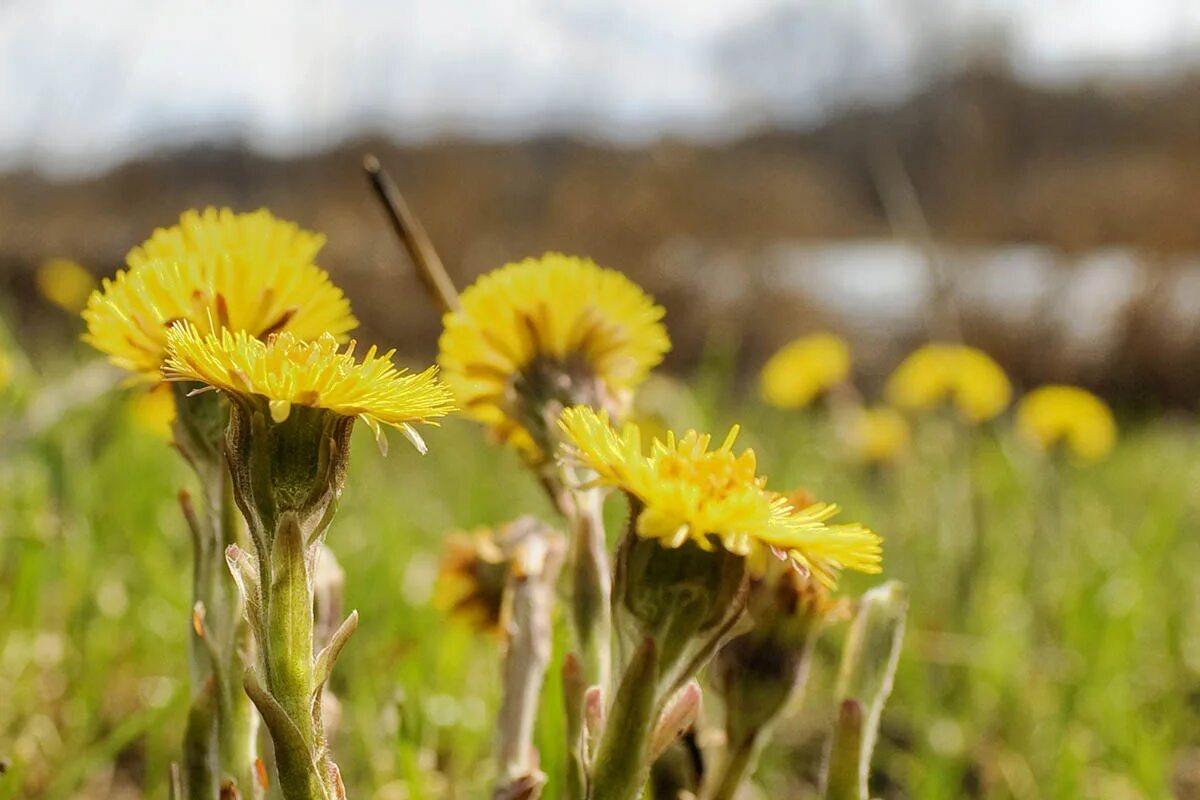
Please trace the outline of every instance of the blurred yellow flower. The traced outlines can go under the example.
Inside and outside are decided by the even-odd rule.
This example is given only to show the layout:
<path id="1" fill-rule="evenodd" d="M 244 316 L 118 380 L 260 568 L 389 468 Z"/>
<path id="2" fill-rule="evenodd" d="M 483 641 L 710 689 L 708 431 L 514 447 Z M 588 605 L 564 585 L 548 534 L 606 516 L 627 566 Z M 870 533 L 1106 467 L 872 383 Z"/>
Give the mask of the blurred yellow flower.
<path id="1" fill-rule="evenodd" d="M 72 314 L 80 313 L 97 284 L 96 279 L 89 271 L 73 260 L 55 257 L 40 265 L 36 274 L 37 285 L 40 292 L 48 301 Z"/>
<path id="2" fill-rule="evenodd" d="M 555 403 L 564 407 L 580 403 L 623 411 L 632 391 L 659 362 L 671 345 L 661 321 L 664 311 L 635 284 L 620 273 L 600 267 L 586 259 L 551 253 L 502 267 L 481 277 L 461 295 L 461 310 L 446 314 L 438 354 L 446 379 L 466 414 L 489 427 L 497 439 L 513 444 L 536 462 L 547 457 L 552 431 L 544 415 Z"/>
<path id="3" fill-rule="evenodd" d="M 1111 451 L 1116 441 L 1117 431 L 1114 415 L 1102 400 L 1089 392 L 1077 387 L 1061 385 L 1047 385 L 1031 391 L 1020 401 L 1017 411 L 1017 428 L 1024 438 L 1036 447 L 1048 451 L 1062 444 L 1076 457 L 1085 461 L 1099 460 Z"/>
<path id="4" fill-rule="evenodd" d="M 977 349 L 963 345 L 933 343 L 923 346 L 908 356 L 889 377 L 885 391 L 890 402 L 901 408 L 911 410 L 930 410 L 947 403 L 952 404 L 963 418 L 971 423 L 980 423 L 994 418 L 1006 408 L 1011 398 L 1011 385 L 1002 368 L 987 354 Z"/>
<path id="5" fill-rule="evenodd" d="M 481 529 L 470 534 L 458 533 L 447 537 L 434 589 L 433 601 L 436 608 L 482 632 L 499 633 L 502 629 L 505 590 L 510 571 L 508 557 L 491 529 Z"/>
<path id="6" fill-rule="evenodd" d="M 637 516 L 633 531 L 642 538 L 658 540 L 664 548 L 677 548 L 690 540 L 704 550 L 714 550 L 713 536 L 726 551 L 748 558 L 748 565 L 759 574 L 766 569 L 770 556 L 784 558 L 827 585 L 833 585 L 841 568 L 870 573 L 880 572 L 881 542 L 878 536 L 858 524 L 826 525 L 839 508 L 819 502 L 797 510 L 785 496 L 765 489 L 766 479 L 757 475 L 755 454 L 750 449 L 736 455 L 731 451 L 739 429 L 735 426 L 718 449 L 710 450 L 711 437 L 690 431 L 678 440 L 672 432 L 651 444 L 649 455 L 644 455 L 639 427 L 628 423 L 619 433 L 610 426 L 607 415 L 583 406 L 565 410 L 559 423 L 571 449 L 570 457 L 597 473 L 596 482 L 617 487 L 631 497 Z"/>
<path id="7" fill-rule="evenodd" d="M 173 394 L 167 385 L 160 384 L 148 389 L 136 389 L 130 401 L 130 412 L 135 423 L 144 430 L 164 440 L 170 440 L 172 436 L 172 425 L 176 412 Z"/>
<path id="8" fill-rule="evenodd" d="M 159 230 L 127 256 L 128 269 L 103 282 L 102 288 L 92 294 L 83 313 L 88 329 L 83 339 L 108 355 L 113 364 L 155 381 L 165 356 L 167 326 L 184 319 L 206 332 L 229 330 L 261 338 L 284 331 L 308 342 L 328 333 L 340 341 L 357 325 L 345 296 L 313 261 L 325 238 L 275 218 L 265 210 L 242 214 L 208 208 L 204 212 L 186 211 L 177 226 Z"/>
<path id="9" fill-rule="evenodd" d="M 910 446 L 911 434 L 909 423 L 902 413 L 891 407 L 880 406 L 872 408 L 864 408 L 853 411 L 842 428 L 842 437 L 853 459 L 861 463 L 875 464 L 895 461 L 905 454 Z"/>
<path id="10" fill-rule="evenodd" d="M 760 375 L 760 392 L 765 402 L 780 408 L 803 408 L 812 403 L 818 396 L 846 380 L 851 366 L 851 355 L 849 347 L 843 339 L 828 333 L 818 333 L 796 339 L 779 350 L 768 360 Z"/>
<path id="11" fill-rule="evenodd" d="M 379 356 L 375 347 L 371 347 L 361 361 L 354 359 L 355 342 L 351 341 L 343 352 L 332 335 L 326 334 L 314 342 L 301 341 L 290 333 L 272 334 L 265 342 L 243 331 L 222 330 L 219 336 L 202 332 L 195 326 L 187 322 L 174 324 L 168 331 L 168 357 L 162 371 L 168 380 L 189 380 L 204 383 L 240 400 L 259 398 L 267 402 L 272 419 L 278 423 L 287 419 L 293 404 L 329 410 L 340 415 L 362 419 L 381 438 L 380 423 L 398 428 L 420 449 L 424 447 L 411 423 L 428 423 L 454 410 L 450 390 L 438 380 L 436 366 L 417 374 L 410 374 L 392 365 L 393 350 Z"/>

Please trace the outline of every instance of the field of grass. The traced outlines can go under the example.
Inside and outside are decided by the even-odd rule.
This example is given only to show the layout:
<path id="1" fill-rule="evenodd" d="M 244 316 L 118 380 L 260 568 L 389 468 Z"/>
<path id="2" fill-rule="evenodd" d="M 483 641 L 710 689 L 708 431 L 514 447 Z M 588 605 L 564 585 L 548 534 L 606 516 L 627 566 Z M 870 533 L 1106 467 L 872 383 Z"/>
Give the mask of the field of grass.
<path id="1" fill-rule="evenodd" d="M 787 413 L 764 408 L 731 387 L 723 368 L 690 376 L 691 392 L 666 405 L 670 423 L 718 430 L 737 420 L 777 489 L 799 486 L 845 506 L 844 519 L 862 521 L 885 536 L 885 577 L 902 580 L 912 593 L 909 628 L 894 694 L 886 710 L 872 788 L 879 797 L 1158 798 L 1172 793 L 1172 776 L 1200 770 L 1200 684 L 1200 450 L 1196 423 L 1188 418 L 1127 422 L 1114 454 L 1096 466 L 1053 465 L 1032 455 L 1014 436 L 1007 418 L 974 432 L 937 417 L 920 422 L 914 453 L 896 468 L 869 472 L 846 461 L 822 414 Z M 0 451 L 0 759 L 0 798 L 165 797 L 168 766 L 177 756 L 186 704 L 190 545 L 174 497 L 191 475 L 164 441 L 138 424 L 123 391 L 73 411 L 43 434 Z M 441 540 L 447 531 L 504 521 L 529 511 L 554 521 L 550 507 L 513 455 L 487 445 L 476 427 L 453 419 L 428 435 L 427 457 L 397 443 L 385 459 L 360 429 L 346 490 L 328 541 L 347 573 L 347 608 L 358 608 L 363 621 L 338 665 L 332 688 L 344 710 L 333 745 L 352 798 L 470 798 L 487 796 L 491 724 L 498 693 L 497 645 L 444 618 L 429 603 Z M 823 642 L 807 696 L 781 728 L 757 773 L 766 798 L 808 797 L 832 705 L 829 674 L 842 632 L 833 628 Z M 556 681 L 549 680 L 539 741 L 552 799 L 563 759 Z M 848 575 L 842 591 L 853 594 L 881 579 Z M 608 508 L 615 527 L 623 511 L 615 499 Z"/>

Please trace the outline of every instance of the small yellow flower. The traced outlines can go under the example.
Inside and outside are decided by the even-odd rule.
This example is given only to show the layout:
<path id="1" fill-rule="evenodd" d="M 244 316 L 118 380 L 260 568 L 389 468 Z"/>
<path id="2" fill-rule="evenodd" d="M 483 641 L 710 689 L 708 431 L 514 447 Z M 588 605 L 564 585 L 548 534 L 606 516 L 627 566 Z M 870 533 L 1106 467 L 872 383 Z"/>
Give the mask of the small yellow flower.
<path id="1" fill-rule="evenodd" d="M 677 548 L 690 541 L 711 552 L 714 537 L 726 551 L 748 558 L 751 568 L 761 573 L 771 555 L 784 558 L 827 585 L 834 585 L 838 571 L 844 568 L 870 573 L 880 572 L 881 544 L 879 537 L 860 525 L 826 525 L 839 509 L 833 504 L 816 503 L 797 510 L 783 495 L 766 490 L 766 479 L 757 475 L 755 454 L 750 449 L 736 455 L 732 449 L 738 430 L 735 426 L 718 449 L 710 450 L 711 437 L 690 431 L 678 439 L 669 431 L 664 441 L 654 440 L 648 456 L 643 454 L 640 429 L 629 423 L 619 433 L 610 426 L 607 415 L 582 406 L 565 410 L 559 423 L 577 461 L 597 474 L 597 482 L 619 488 L 631 497 L 638 511 L 634 531 L 643 538 L 658 540 L 665 548 Z"/>
<path id="2" fill-rule="evenodd" d="M 881 407 L 859 409 L 851 414 L 842 433 L 844 441 L 854 460 L 867 465 L 897 461 L 910 447 L 911 433 L 908 421 L 901 413 L 890 407 Z"/>
<path id="3" fill-rule="evenodd" d="M 61 258 L 57 258 L 46 261 L 37 269 L 36 278 L 39 291 L 50 302 L 71 314 L 78 314 L 84 307 L 97 282 L 92 274 L 75 261 Z"/>
<path id="4" fill-rule="evenodd" d="M 930 410 L 950 402 L 969 423 L 980 423 L 994 418 L 1006 408 L 1011 398 L 1011 385 L 1002 368 L 984 352 L 968 346 L 936 343 L 923 346 L 908 356 L 889 377 L 886 388 L 887 397 L 895 406 L 910 410 Z"/>
<path id="5" fill-rule="evenodd" d="M 222 330 L 219 336 L 201 330 L 187 322 L 174 324 L 167 332 L 168 357 L 163 369 L 166 379 L 199 381 L 224 392 L 233 399 L 265 399 L 272 418 L 277 424 L 286 420 L 293 405 L 324 409 L 343 416 L 361 418 L 381 440 L 381 423 L 398 428 L 422 450 L 423 446 L 411 423 L 428 423 L 454 410 L 449 389 L 437 379 L 435 366 L 419 374 L 408 374 L 391 363 L 392 350 L 379 357 L 375 347 L 371 347 L 361 361 L 355 360 L 353 340 L 343 352 L 332 335 L 326 334 L 314 342 L 301 341 L 290 333 L 273 334 L 264 342 L 243 331 Z"/>
<path id="6" fill-rule="evenodd" d="M 130 401 L 130 413 L 137 426 L 159 438 L 169 441 L 172 437 L 172 424 L 175 418 L 176 409 L 173 395 L 168 386 L 163 383 L 148 389 L 135 389 L 134 394 Z"/>
<path id="7" fill-rule="evenodd" d="M 510 571 L 508 557 L 491 529 L 482 529 L 469 534 L 451 534 L 446 540 L 434 590 L 434 605 L 440 610 L 482 632 L 499 633 L 502 629 L 505 591 Z"/>
<path id="8" fill-rule="evenodd" d="M 664 313 L 641 289 L 618 272 L 604 269 L 585 259 L 552 253 L 507 265 L 481 277 L 461 295 L 461 310 L 446 314 L 438 361 L 464 412 L 490 428 L 498 439 L 512 444 L 538 462 L 551 445 L 544 415 L 553 402 L 565 406 L 581 403 L 623 410 L 632 391 L 670 348 L 661 320 Z"/>
<path id="9" fill-rule="evenodd" d="M 781 408 L 802 408 L 807 406 L 823 393 L 846 380 L 851 366 L 850 349 L 844 340 L 830 333 L 818 333 L 794 340 L 779 350 L 767 361 L 760 376 L 760 392 L 766 403 Z"/>
<path id="10" fill-rule="evenodd" d="M 357 325 L 344 295 L 313 261 L 325 238 L 273 217 L 265 210 L 244 214 L 210 208 L 203 212 L 187 211 L 175 227 L 159 230 L 127 256 L 128 267 L 90 296 L 83 316 L 89 327 L 84 340 L 107 354 L 114 364 L 150 380 L 158 380 L 165 355 L 168 326 L 184 319 L 206 332 L 226 330 L 263 338 L 272 333 L 288 332 L 298 339 L 312 341 L 327 333 L 340 340 Z"/>
<path id="11" fill-rule="evenodd" d="M 1067 447 L 1074 456 L 1085 461 L 1099 460 L 1111 451 L 1116 441 L 1117 429 L 1113 414 L 1102 400 L 1089 392 L 1077 387 L 1061 385 L 1047 385 L 1031 391 L 1020 401 L 1017 411 L 1017 427 L 1023 437 L 1035 446 L 1048 451 L 1061 444 Z"/>

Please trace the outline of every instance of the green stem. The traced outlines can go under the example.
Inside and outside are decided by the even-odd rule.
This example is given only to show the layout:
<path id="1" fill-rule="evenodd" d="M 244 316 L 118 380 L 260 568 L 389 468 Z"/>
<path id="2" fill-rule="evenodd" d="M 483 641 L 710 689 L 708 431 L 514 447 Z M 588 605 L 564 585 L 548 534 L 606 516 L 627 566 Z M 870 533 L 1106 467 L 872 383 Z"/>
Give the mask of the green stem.
<path id="1" fill-rule="evenodd" d="M 714 790 L 707 800 L 733 800 L 744 779 L 752 772 L 758 751 L 759 733 L 756 731 L 744 740 L 732 746 L 725 755 Z"/>
<path id="2" fill-rule="evenodd" d="M 585 685 L 608 686 L 611 642 L 611 569 L 608 556 L 602 506 L 602 496 L 597 489 L 581 491 L 576 495 L 572 520 L 574 557 L 572 567 L 572 618 L 578 639 Z"/>
<path id="3" fill-rule="evenodd" d="M 657 675 L 659 670 L 657 646 L 652 638 L 646 638 L 636 652 L 625 672 L 613 702 L 597 752 L 588 796 L 590 800 L 634 800 L 639 797 L 649 774 L 648 747 L 652 728 L 656 720 Z"/>

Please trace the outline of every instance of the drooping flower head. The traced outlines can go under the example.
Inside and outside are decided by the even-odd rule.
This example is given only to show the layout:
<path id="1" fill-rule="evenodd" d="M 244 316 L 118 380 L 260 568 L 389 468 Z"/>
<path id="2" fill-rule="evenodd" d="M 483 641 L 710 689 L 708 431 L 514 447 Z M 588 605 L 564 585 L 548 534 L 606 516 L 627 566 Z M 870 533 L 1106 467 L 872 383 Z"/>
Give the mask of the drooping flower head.
<path id="1" fill-rule="evenodd" d="M 1117 432 L 1114 416 L 1103 400 L 1081 388 L 1063 385 L 1047 385 L 1031 391 L 1020 401 L 1017 411 L 1017 427 L 1024 438 L 1036 447 L 1049 451 L 1061 445 L 1077 458 L 1084 461 L 1096 461 L 1107 455 L 1115 444 Z"/>
<path id="2" fill-rule="evenodd" d="M 992 419 L 1006 408 L 1011 398 L 1011 385 L 1002 368 L 987 354 L 975 348 L 963 345 L 934 343 L 923 346 L 908 356 L 889 377 L 886 388 L 888 400 L 900 408 L 917 411 L 934 409 L 950 403 L 966 421 L 976 424 Z"/>
<path id="3" fill-rule="evenodd" d="M 313 261 L 325 238 L 278 219 L 265 210 L 243 214 L 211 209 L 184 212 L 177 226 L 156 230 L 152 237 L 127 255 L 127 268 L 92 294 L 83 313 L 88 329 L 84 339 L 108 355 L 113 363 L 148 380 L 158 380 L 166 354 L 168 328 L 177 321 L 187 321 L 205 333 L 242 332 L 260 338 L 285 331 L 300 340 L 314 340 L 327 333 L 340 341 L 357 325 L 344 295 Z"/>
<path id="4" fill-rule="evenodd" d="M 911 443 L 911 433 L 908 420 L 896 409 L 884 406 L 854 410 L 847 419 L 840 433 L 852 459 L 863 464 L 882 464 L 896 461 L 904 455 Z"/>
<path id="5" fill-rule="evenodd" d="M 198 381 L 221 391 L 236 401 L 264 402 L 274 423 L 286 421 L 294 406 L 324 409 L 345 417 L 360 418 L 379 436 L 381 424 L 396 427 L 419 443 L 412 424 L 430 423 L 455 409 L 449 389 L 437 379 L 436 366 L 414 375 L 395 367 L 391 360 L 394 350 L 379 356 L 373 345 L 361 360 L 354 358 L 355 342 L 342 349 L 332 335 L 326 333 L 313 342 L 303 341 L 289 332 L 273 334 L 264 341 L 242 331 L 221 330 L 220 334 L 206 333 L 189 322 L 174 324 L 167 332 L 168 355 L 162 373 L 170 380 Z"/>
<path id="6" fill-rule="evenodd" d="M 71 314 L 77 314 L 83 309 L 96 284 L 96 278 L 76 261 L 63 258 L 53 258 L 40 265 L 35 276 L 39 292 L 50 302 Z"/>
<path id="7" fill-rule="evenodd" d="M 784 495 L 767 490 L 765 478 L 758 475 L 755 454 L 748 449 L 736 454 L 732 449 L 739 429 L 733 428 L 720 447 L 710 450 L 711 437 L 691 431 L 679 438 L 668 432 L 665 441 L 654 440 L 645 456 L 638 427 L 628 423 L 619 433 L 612 428 L 606 415 L 581 406 L 564 411 L 560 423 L 575 460 L 596 473 L 598 482 L 616 487 L 628 494 L 638 510 L 633 530 L 640 537 L 658 541 L 664 548 L 677 548 L 689 542 L 708 552 L 719 546 L 736 555 L 746 557 L 752 571 L 763 572 L 771 556 L 786 560 L 827 585 L 833 585 L 841 568 L 876 574 L 880 570 L 881 550 L 879 537 L 859 524 L 831 525 L 826 523 L 839 511 L 836 505 L 819 503 L 796 509 Z"/>
<path id="8" fill-rule="evenodd" d="M 446 538 L 434 590 L 434 605 L 440 610 L 481 632 L 496 633 L 502 629 L 505 591 L 510 571 L 507 557 L 493 530 L 481 529 L 470 533 L 455 533 Z"/>
<path id="9" fill-rule="evenodd" d="M 632 391 L 670 348 L 661 320 L 664 312 L 637 286 L 618 272 L 601 268 L 590 260 L 553 253 L 507 265 L 483 276 L 461 295 L 461 309 L 447 314 L 439 344 L 439 362 L 464 412 L 490 428 L 498 439 L 512 443 L 537 463 L 553 452 L 553 428 L 546 418 L 555 405 L 563 407 L 581 403 L 622 412 Z"/>
<path id="10" fill-rule="evenodd" d="M 760 391 L 764 400 L 771 405 L 784 409 L 804 408 L 825 392 L 845 381 L 849 373 L 851 362 L 850 350 L 844 339 L 828 333 L 817 333 L 794 340 L 779 350 L 767 361 L 760 376 Z"/>

